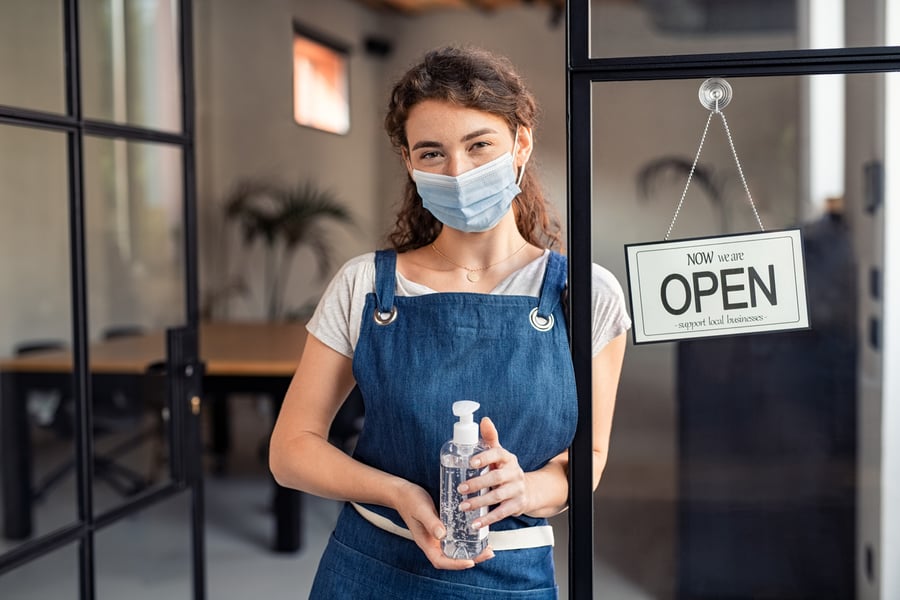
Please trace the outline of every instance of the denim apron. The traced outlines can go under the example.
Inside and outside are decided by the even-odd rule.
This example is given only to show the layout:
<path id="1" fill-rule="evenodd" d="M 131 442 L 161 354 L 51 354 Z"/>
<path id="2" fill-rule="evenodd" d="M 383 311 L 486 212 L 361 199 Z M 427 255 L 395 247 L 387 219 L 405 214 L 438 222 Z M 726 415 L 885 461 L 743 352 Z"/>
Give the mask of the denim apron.
<path id="1" fill-rule="evenodd" d="M 465 398 L 481 403 L 475 418 L 489 416 L 497 427 L 500 443 L 516 456 L 524 472 L 536 470 L 570 446 L 577 422 L 577 399 L 561 297 L 567 275 L 565 258 L 551 251 L 539 297 L 466 293 L 435 293 L 412 297 L 396 296 L 396 252 L 377 251 L 375 292 L 367 294 L 358 344 L 353 357 L 353 371 L 365 403 L 365 423 L 353 455 L 357 460 L 423 486 L 438 506 L 440 448 L 453 434 L 452 402 Z M 343 509 L 322 558 L 310 597 L 314 599 L 494 600 L 513 599 L 556 599 L 552 546 L 498 551 L 494 558 L 462 571 L 435 570 L 414 542 L 370 524 L 348 503 Z M 506 530 L 546 524 L 546 520 L 524 516 L 507 518 L 491 526 L 491 530 Z M 363 506 L 405 527 L 398 513 L 383 506 Z"/>

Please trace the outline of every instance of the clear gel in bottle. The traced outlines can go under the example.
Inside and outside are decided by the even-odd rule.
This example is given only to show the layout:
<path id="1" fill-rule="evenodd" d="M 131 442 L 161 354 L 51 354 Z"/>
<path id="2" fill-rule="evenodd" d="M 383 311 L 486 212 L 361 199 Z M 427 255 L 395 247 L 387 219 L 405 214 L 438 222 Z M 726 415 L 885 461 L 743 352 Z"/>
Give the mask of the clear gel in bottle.
<path id="1" fill-rule="evenodd" d="M 458 487 L 463 483 L 486 472 L 487 468 L 473 469 L 469 464 L 472 457 L 486 449 L 479 438 L 479 425 L 473 421 L 473 414 L 481 405 L 472 401 L 464 400 L 453 403 L 453 414 L 460 419 L 454 424 L 453 438 L 444 444 L 440 452 L 441 474 L 440 497 L 440 516 L 446 531 L 442 544 L 443 553 L 450 558 L 459 559 L 473 559 L 485 549 L 488 543 L 488 526 L 475 530 L 471 523 L 478 518 L 486 515 L 488 511 L 487 507 L 469 511 L 459 511 L 459 504 L 467 499 L 486 493 L 486 489 L 474 494 L 459 494 Z"/>

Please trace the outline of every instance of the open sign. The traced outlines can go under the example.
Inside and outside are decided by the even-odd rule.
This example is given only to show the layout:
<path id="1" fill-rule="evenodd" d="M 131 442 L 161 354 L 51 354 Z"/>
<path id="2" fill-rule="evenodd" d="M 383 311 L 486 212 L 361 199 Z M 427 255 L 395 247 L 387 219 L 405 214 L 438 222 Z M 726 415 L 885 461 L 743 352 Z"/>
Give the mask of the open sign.
<path id="1" fill-rule="evenodd" d="M 663 242 L 632 244 L 625 246 L 634 340 L 635 344 L 749 333 L 769 332 L 809 328 L 805 272 L 800 229 L 785 230 Z"/>

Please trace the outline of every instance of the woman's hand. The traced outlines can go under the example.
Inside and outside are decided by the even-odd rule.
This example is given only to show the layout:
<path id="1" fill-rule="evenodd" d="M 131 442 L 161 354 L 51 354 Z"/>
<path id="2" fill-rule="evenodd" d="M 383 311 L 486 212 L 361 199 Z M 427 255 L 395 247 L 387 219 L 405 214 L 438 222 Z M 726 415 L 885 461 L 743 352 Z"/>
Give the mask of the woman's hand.
<path id="1" fill-rule="evenodd" d="M 476 564 L 493 558 L 494 554 L 489 546 L 480 555 L 473 560 L 467 559 L 452 559 L 444 555 L 441 548 L 441 540 L 446 533 L 445 529 L 437 513 L 430 495 L 420 486 L 407 482 L 398 497 L 395 507 L 413 536 L 415 542 L 424 553 L 433 566 L 438 569 L 453 570 L 461 570 L 473 567 Z"/>
<path id="2" fill-rule="evenodd" d="M 461 510 L 473 510 L 486 506 L 497 505 L 486 516 L 475 521 L 473 525 L 480 528 L 497 522 L 509 516 L 518 516 L 528 511 L 530 497 L 525 473 L 519 465 L 516 455 L 503 448 L 500 444 L 497 429 L 491 420 L 486 417 L 481 420 L 480 428 L 482 440 L 489 449 L 474 456 L 469 464 L 474 468 L 490 467 L 488 472 L 480 476 L 469 480 L 460 486 L 460 493 L 471 494 L 483 489 L 489 490 L 484 495 L 474 496 L 459 505 Z"/>

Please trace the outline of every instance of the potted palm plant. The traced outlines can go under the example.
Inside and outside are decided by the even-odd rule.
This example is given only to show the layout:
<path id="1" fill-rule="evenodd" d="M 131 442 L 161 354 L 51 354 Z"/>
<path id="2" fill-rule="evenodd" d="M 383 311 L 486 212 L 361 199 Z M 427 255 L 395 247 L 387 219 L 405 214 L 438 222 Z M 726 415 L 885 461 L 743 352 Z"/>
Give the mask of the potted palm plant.
<path id="1" fill-rule="evenodd" d="M 324 223 L 328 220 L 346 224 L 353 224 L 350 213 L 332 192 L 321 189 L 312 182 L 307 181 L 291 186 L 256 180 L 245 180 L 237 183 L 225 201 L 225 215 L 228 220 L 238 222 L 246 248 L 260 240 L 264 249 L 263 282 L 265 292 L 267 317 L 272 321 L 286 317 L 284 298 L 295 252 L 303 245 L 313 250 L 317 269 L 317 276 L 321 279 L 329 273 L 332 262 L 332 249 Z"/>

